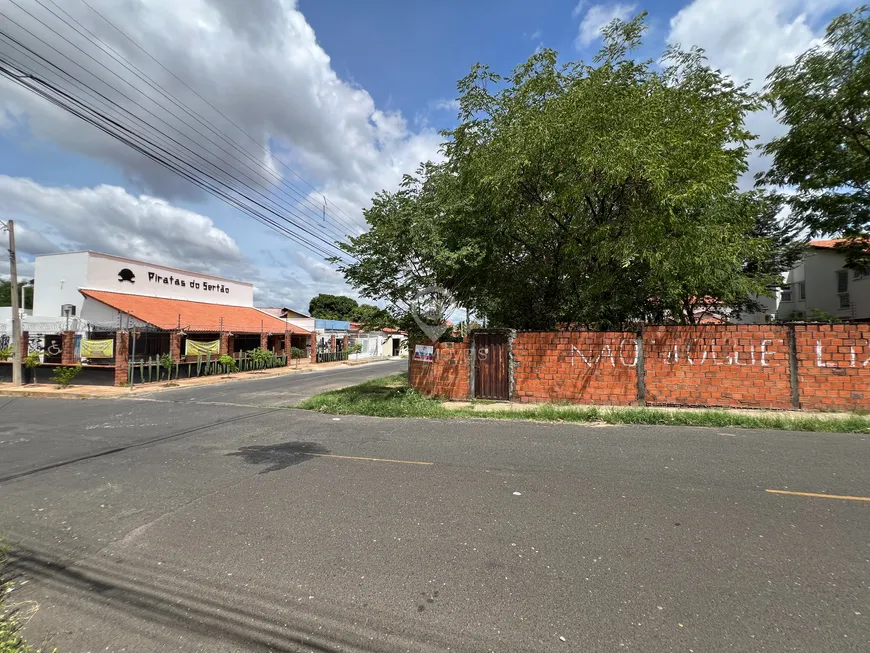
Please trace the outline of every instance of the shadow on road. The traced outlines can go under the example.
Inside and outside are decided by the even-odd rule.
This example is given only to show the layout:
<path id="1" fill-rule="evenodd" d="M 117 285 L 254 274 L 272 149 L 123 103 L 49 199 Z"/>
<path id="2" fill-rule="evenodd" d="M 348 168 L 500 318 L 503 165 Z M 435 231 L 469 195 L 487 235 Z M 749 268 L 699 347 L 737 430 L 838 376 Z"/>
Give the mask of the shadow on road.
<path id="1" fill-rule="evenodd" d="M 180 570 L 147 568 L 108 558 L 92 558 L 68 565 L 54 562 L 49 554 L 18 545 L 10 556 L 7 580 L 30 581 L 41 588 L 40 594 L 51 593 L 52 610 L 62 611 L 50 621 L 64 623 L 63 633 L 86 632 L 89 646 L 111 644 L 112 632 L 135 633 L 154 642 L 155 650 L 163 650 L 157 640 L 167 637 L 166 645 L 182 636 L 208 649 L 208 641 L 237 646 L 244 650 L 266 650 L 281 653 L 308 651 L 319 653 L 368 653 L 431 649 L 422 641 L 446 643 L 433 632 L 423 632 L 421 641 L 408 633 L 408 623 L 399 622 L 390 627 L 370 614 L 337 610 L 335 606 L 300 604 L 287 595 L 287 588 L 242 589 L 192 575 L 190 569 Z M 64 641 L 53 641 L 52 646 L 64 647 Z"/>
<path id="2" fill-rule="evenodd" d="M 237 456 L 243 458 L 245 462 L 255 465 L 269 465 L 265 469 L 261 470 L 261 474 L 277 471 L 302 463 L 318 455 L 330 454 L 330 450 L 317 443 L 296 441 L 279 444 L 249 446 L 241 447 L 238 451 L 225 454 L 229 456 Z"/>

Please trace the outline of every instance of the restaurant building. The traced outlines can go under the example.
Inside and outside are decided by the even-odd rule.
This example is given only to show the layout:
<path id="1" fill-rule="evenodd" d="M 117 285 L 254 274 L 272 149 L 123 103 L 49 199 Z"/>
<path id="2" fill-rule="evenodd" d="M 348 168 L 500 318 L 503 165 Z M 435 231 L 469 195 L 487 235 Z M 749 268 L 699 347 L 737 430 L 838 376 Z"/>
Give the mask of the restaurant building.
<path id="1" fill-rule="evenodd" d="M 99 365 L 99 356 L 89 357 L 89 351 L 80 345 L 102 338 L 117 341 L 116 334 L 125 332 L 124 354 L 132 361 L 169 354 L 175 361 L 198 355 L 232 355 L 261 348 L 286 356 L 292 346 L 311 355 L 312 333 L 254 306 L 254 287 L 251 283 L 89 251 L 80 251 L 37 256 L 35 262 L 33 315 L 23 325 L 53 323 L 56 332 L 75 333 L 74 360 Z M 117 345 L 113 350 L 113 359 L 119 354 Z"/>

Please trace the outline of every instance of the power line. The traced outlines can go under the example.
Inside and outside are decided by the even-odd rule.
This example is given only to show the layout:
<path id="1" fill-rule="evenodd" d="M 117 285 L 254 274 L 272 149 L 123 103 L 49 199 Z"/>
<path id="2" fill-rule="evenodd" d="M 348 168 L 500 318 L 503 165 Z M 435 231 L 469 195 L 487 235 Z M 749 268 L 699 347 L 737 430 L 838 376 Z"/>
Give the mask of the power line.
<path id="1" fill-rule="evenodd" d="M 301 200 L 309 203 L 318 213 L 325 207 L 314 204 L 309 196 L 253 156 L 245 149 L 240 146 L 210 121 L 179 100 L 141 69 L 110 45 L 106 43 L 68 12 L 61 7 L 53 0 L 47 0 L 50 2 L 93 38 L 89 38 L 49 8 L 42 4 L 41 0 L 36 0 L 37 3 L 88 41 L 96 45 L 132 73 L 200 123 L 206 126 L 222 140 L 293 191 Z M 264 153 L 271 156 L 271 153 L 213 106 L 203 99 L 211 108 L 235 126 L 257 145 L 263 149 Z M 351 224 L 341 220 L 326 210 L 322 211 L 336 222 L 353 231 L 361 228 L 358 224 Z M 148 56 L 175 77 L 175 75 L 138 45 L 131 41 Z M 181 80 L 180 81 L 198 97 L 203 98 Z M 105 21 L 109 22 L 104 16 L 88 5 L 94 11 Z M 129 40 L 115 25 L 109 24 Z M 296 202 L 297 200 L 284 192 L 285 196 Z M 320 194 L 323 199 L 325 206 L 326 198 Z M 299 175 L 290 169 L 294 174 Z"/>
<path id="2" fill-rule="evenodd" d="M 183 85 L 190 91 L 243 134 L 253 143 L 264 150 L 267 154 L 271 154 L 261 142 L 254 138 L 244 129 L 217 108 L 181 78 L 173 72 L 141 46 L 125 32 L 102 14 L 85 0 L 80 1 L 133 45 Z M 282 161 L 278 160 L 281 165 L 295 176 L 313 191 L 321 196 L 325 203 L 327 198 L 291 167 Z M 354 219 L 338 206 L 335 207 L 353 223 Z M 367 225 L 360 225 L 365 229 Z M 54 4 L 54 0 L 49 0 Z"/>
<path id="3" fill-rule="evenodd" d="M 195 174 L 203 174 L 203 171 L 194 164 L 180 156 L 175 152 L 162 148 L 156 146 L 154 137 L 150 135 L 146 138 L 127 125 L 105 116 L 92 107 L 89 107 L 76 98 L 37 76 L 25 65 L 7 54 L 3 56 L 14 61 L 15 65 L 21 70 L 27 71 L 32 74 L 25 76 L 14 76 L 15 80 L 21 85 L 31 91 L 36 91 L 32 87 L 22 83 L 20 79 L 27 77 L 49 88 L 54 92 L 63 97 L 68 101 L 73 101 L 80 109 L 84 108 L 101 118 L 105 122 L 116 128 L 120 128 L 129 135 L 137 139 L 134 148 L 164 166 L 165 162 L 158 156 L 154 155 L 152 151 L 147 149 L 149 147 L 161 154 L 168 154 L 185 164 Z M 302 244 L 316 253 L 329 257 L 335 254 L 325 250 L 316 243 L 312 243 L 306 239 L 302 239 L 293 232 L 291 232 L 284 227 L 281 227 L 282 231 L 286 231 L 293 235 L 294 239 L 298 241 Z M 82 116 L 79 110 L 70 112 L 80 117 L 82 117 L 99 128 L 103 131 L 130 145 L 129 139 L 118 137 L 117 133 L 106 129 L 103 125 L 95 124 L 92 116 Z M 295 226 L 299 226 L 294 223 L 281 216 L 274 211 L 240 192 L 235 189 L 231 189 L 236 193 L 242 197 L 267 210 L 286 222 Z M 50 97 L 46 97 L 44 93 L 38 91 L 38 94 L 50 100 L 55 104 L 65 109 L 69 109 L 68 105 L 59 104 L 56 98 Z M 209 179 L 221 184 L 226 185 L 226 183 L 205 172 Z M 306 233 L 319 241 L 320 239 L 303 228 L 300 229 Z M 139 117 L 131 114 L 133 118 L 152 128 L 148 123 L 144 123 Z M 240 208 L 238 204 L 239 200 L 233 198 L 233 206 Z M 214 190 L 214 186 L 210 186 L 204 189 L 210 192 Z M 211 166 L 223 171 L 224 170 L 205 160 Z M 104 98 L 110 102 L 112 102 L 97 92 L 97 96 Z M 7 72 L 4 71 L 8 77 L 14 77 Z M 8 39 L 8 36 L 0 32 L 3 37 Z M 172 166 L 173 171 L 178 172 L 177 168 Z M 123 108 L 119 107 L 119 111 L 125 111 Z M 189 178 L 188 174 L 184 174 L 185 178 Z M 170 137 L 169 140 L 178 143 Z M 339 251 L 334 245 L 329 245 Z M 163 134 L 160 130 L 156 130 L 158 133 Z M 182 145 L 183 149 L 190 149 Z M 250 214 L 248 210 L 244 209 L 246 213 Z M 257 213 L 261 218 L 262 214 Z"/>
<path id="4" fill-rule="evenodd" d="M 205 163 L 231 178 L 256 193 L 258 192 L 237 178 L 232 176 L 229 172 L 205 158 L 182 143 L 170 137 L 140 117 L 128 111 L 110 99 L 49 61 L 6 33 L 2 33 L 4 37 L 15 44 L 19 50 L 23 49 L 30 59 L 38 58 L 43 66 L 54 68 L 62 74 L 70 78 L 73 82 L 90 90 L 90 96 L 98 95 L 104 100 L 119 109 L 123 115 L 125 113 L 152 130 L 162 135 L 200 159 Z M 298 228 L 314 239 L 322 242 L 339 252 L 341 257 L 346 257 L 345 252 L 332 243 L 326 241 L 306 229 L 299 224 L 289 220 L 284 216 L 241 192 L 237 189 L 232 190 L 246 199 L 271 212 L 281 219 Z M 15 21 L 4 15 L 11 22 L 17 25 L 26 32 L 98 80 L 91 72 L 25 28 Z M 158 116 L 122 92 L 108 84 L 101 82 L 129 101 L 150 114 L 160 120 Z M 202 173 L 194 165 L 180 157 L 175 153 L 171 153 L 198 172 Z M 200 145 L 176 128 L 174 129 L 197 146 Z M 316 252 L 329 256 L 335 255 L 318 248 Z M 211 179 L 220 183 L 226 184 L 228 182 L 215 179 L 212 175 Z M 276 204 L 273 199 L 267 198 L 269 202 Z M 293 215 L 300 216 L 292 211 L 288 211 Z M 15 62 L 20 66 L 20 62 Z"/>
<path id="5" fill-rule="evenodd" d="M 219 180 L 183 160 L 190 170 L 180 166 L 169 158 L 160 157 L 168 152 L 156 146 L 152 142 L 109 117 L 86 105 L 49 82 L 39 79 L 35 74 L 18 75 L 0 65 L 0 73 L 30 91 L 85 121 L 144 155 L 148 158 L 167 168 L 265 225 L 297 242 L 314 253 L 326 257 L 335 256 L 316 243 L 310 242 L 268 216 L 251 207 L 221 188 Z M 24 83 L 23 79 L 29 79 L 47 88 L 60 97 L 60 99 L 43 90 Z M 15 61 L 20 70 L 29 70 Z M 202 176 L 212 181 L 204 181 Z"/>
<path id="6" fill-rule="evenodd" d="M 172 117 L 178 120 L 198 134 L 206 139 L 234 160 L 239 161 L 237 157 L 204 134 L 189 123 L 164 107 L 158 104 L 139 88 L 84 50 L 79 46 L 37 17 L 16 3 L 15 0 L 10 0 L 14 5 L 33 19 L 51 31 L 93 61 L 112 74 L 141 95 L 164 111 Z M 199 147 L 201 145 L 192 138 L 176 127 L 168 123 L 152 111 L 110 84 L 96 76 L 93 72 L 89 70 L 35 34 L 19 23 L 6 16 L 0 12 L 8 20 L 54 51 L 103 84 L 127 100 L 157 119 L 162 121 L 192 143 Z M 230 163 L 231 167 L 238 172 L 244 175 L 256 184 L 258 181 L 237 168 Z M 338 233 L 333 230 L 332 235 L 336 237 L 339 241 L 343 241 L 344 235 Z M 249 185 L 242 182 L 237 178 L 234 178 L 236 182 L 241 183 L 249 189 L 254 190 Z M 297 213 L 287 207 L 289 211 L 298 217 L 304 219 Z M 243 162 L 240 162 L 250 170 L 257 172 L 252 168 Z M 224 174 L 230 174 L 225 170 L 221 169 Z M 71 26 L 61 19 L 67 26 Z M 52 14 L 56 17 L 59 18 L 56 14 Z M 175 101 L 171 96 L 170 100 Z M 81 32 L 77 32 L 82 36 Z M 144 79 L 139 75 L 140 79 Z"/>

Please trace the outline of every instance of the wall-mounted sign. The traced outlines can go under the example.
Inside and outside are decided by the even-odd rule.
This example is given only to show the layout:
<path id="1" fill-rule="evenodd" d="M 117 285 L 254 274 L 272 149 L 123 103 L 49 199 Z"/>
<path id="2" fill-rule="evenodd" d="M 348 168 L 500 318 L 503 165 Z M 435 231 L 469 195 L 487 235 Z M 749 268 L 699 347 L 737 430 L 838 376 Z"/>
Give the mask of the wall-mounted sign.
<path id="1" fill-rule="evenodd" d="M 430 345 L 418 345 L 415 345 L 415 347 L 413 358 L 414 361 L 432 362 L 434 358 L 434 346 Z"/>
<path id="2" fill-rule="evenodd" d="M 82 339 L 80 345 L 80 354 L 82 358 L 113 358 L 113 350 L 114 340 L 110 339 L 96 340 L 86 339 Z"/>
<path id="3" fill-rule="evenodd" d="M 185 356 L 208 355 L 215 355 L 219 354 L 220 348 L 220 340 L 208 341 L 196 341 L 188 339 L 185 346 Z"/>

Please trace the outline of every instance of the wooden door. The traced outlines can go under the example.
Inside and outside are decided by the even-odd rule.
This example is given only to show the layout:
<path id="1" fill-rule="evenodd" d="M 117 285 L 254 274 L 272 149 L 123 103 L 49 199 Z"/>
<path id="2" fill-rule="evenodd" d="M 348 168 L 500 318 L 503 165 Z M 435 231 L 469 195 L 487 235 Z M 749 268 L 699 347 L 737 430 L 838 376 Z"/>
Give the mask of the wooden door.
<path id="1" fill-rule="evenodd" d="M 475 378 L 474 397 L 479 398 L 505 400 L 509 399 L 509 362 L 508 339 L 507 334 L 479 333 L 474 335 L 475 351 Z"/>

